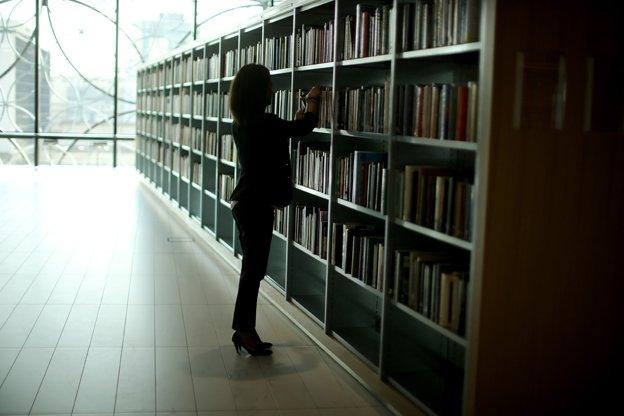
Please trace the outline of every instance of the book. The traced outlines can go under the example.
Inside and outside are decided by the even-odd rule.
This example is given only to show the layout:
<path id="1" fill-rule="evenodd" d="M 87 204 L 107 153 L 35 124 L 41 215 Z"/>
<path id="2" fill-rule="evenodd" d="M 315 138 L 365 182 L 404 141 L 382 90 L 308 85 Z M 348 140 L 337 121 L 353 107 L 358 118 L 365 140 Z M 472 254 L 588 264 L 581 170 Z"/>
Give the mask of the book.
<path id="1" fill-rule="evenodd" d="M 436 83 L 412 85 L 398 85 L 395 101 L 396 134 L 431 139 L 465 141 L 475 142 L 477 138 L 478 92 L 478 83 L 470 81 L 464 84 Z"/>
<path id="2" fill-rule="evenodd" d="M 478 41 L 479 33 L 480 2 L 475 0 L 415 0 L 417 1 L 401 4 L 398 33 L 400 42 L 399 46 L 402 51 L 415 50 L 446 46 Z"/>
<path id="3" fill-rule="evenodd" d="M 327 259 L 328 227 L 328 212 L 326 208 L 309 205 L 296 205 L 294 211 L 294 241 L 322 259 Z"/>
<path id="4" fill-rule="evenodd" d="M 329 195 L 330 182 L 329 184 L 330 160 L 329 142 L 310 142 L 298 141 L 296 149 L 295 162 L 295 183 Z"/>
<path id="5" fill-rule="evenodd" d="M 465 334 L 465 318 L 466 286 L 468 279 L 467 265 L 460 261 L 456 261 L 448 254 L 441 252 L 406 249 L 395 250 L 394 263 L 394 286 L 391 295 L 394 301 L 402 304 L 442 327 L 460 335 Z"/>
<path id="6" fill-rule="evenodd" d="M 379 133 L 388 133 L 388 119 L 387 115 L 388 101 L 388 93 L 387 82 L 382 86 L 364 86 L 356 88 L 347 88 L 338 92 L 338 104 L 339 108 L 338 119 L 338 128 L 346 130 Z"/>
<path id="7" fill-rule="evenodd" d="M 400 213 L 402 219 L 467 241 L 471 238 L 471 220 L 473 200 L 473 186 L 467 176 L 448 168 L 432 166 L 410 165 L 405 165 L 399 179 L 404 188 L 399 193 L 402 206 Z"/>
<path id="8" fill-rule="evenodd" d="M 265 38 L 264 57 L 265 65 L 269 70 L 273 70 L 289 68 L 291 64 L 292 35 L 285 35 L 281 37 Z"/>
<path id="9" fill-rule="evenodd" d="M 309 25 L 302 25 L 296 30 L 295 39 L 295 66 L 302 66 L 329 62 L 334 59 L 333 45 L 334 31 L 334 22 L 330 21 L 320 25 L 313 26 Z"/>
<path id="10" fill-rule="evenodd" d="M 389 53 L 389 29 L 390 16 L 392 8 L 388 5 L 375 6 L 360 3 L 356 5 L 355 13 L 355 17 L 348 15 L 344 17 L 344 40 L 343 59 L 363 58 L 371 56 L 383 55 Z"/>

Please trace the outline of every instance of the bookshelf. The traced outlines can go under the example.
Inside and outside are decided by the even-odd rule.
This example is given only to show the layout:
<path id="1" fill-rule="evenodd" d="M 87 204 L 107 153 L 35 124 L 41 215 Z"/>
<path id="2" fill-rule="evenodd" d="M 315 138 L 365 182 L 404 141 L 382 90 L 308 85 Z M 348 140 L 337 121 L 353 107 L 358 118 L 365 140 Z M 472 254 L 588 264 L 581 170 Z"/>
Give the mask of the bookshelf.
<path id="1" fill-rule="evenodd" d="M 474 41 L 415 50 L 397 48 L 402 29 L 400 17 L 406 1 L 375 1 L 365 2 L 387 19 L 387 47 L 369 56 L 345 59 L 345 18 L 356 13 L 358 1 L 337 0 L 333 1 L 300 1 L 267 11 L 258 21 L 220 38 L 197 42 L 139 70 L 136 168 L 160 191 L 199 222 L 200 227 L 225 247 L 228 254 L 239 258 L 242 252 L 222 181 L 226 174 L 235 184 L 240 168 L 233 158 L 223 159 L 223 137 L 231 134 L 232 120 L 225 115 L 226 96 L 232 77 L 232 66 L 240 62 L 270 63 L 273 91 L 299 91 L 319 84 L 331 90 L 332 117 L 329 127 L 318 127 L 307 137 L 291 139 L 291 157 L 295 168 L 299 149 L 326 149 L 328 153 L 318 157 L 329 159 L 328 194 L 297 182 L 294 202 L 285 212 L 285 233 L 274 231 L 266 279 L 305 314 L 367 364 L 382 379 L 396 388 L 426 412 L 436 414 L 459 414 L 464 404 L 467 351 L 470 345 L 470 328 L 452 331 L 442 318 L 434 318 L 401 301 L 396 293 L 401 287 L 396 271 L 396 250 L 443 253 L 445 257 L 437 263 L 458 263 L 465 272 L 461 278 L 465 285 L 444 286 L 466 294 L 464 321 L 473 311 L 471 277 L 475 252 L 475 203 L 479 191 L 478 180 L 485 136 L 479 132 L 483 111 L 476 111 L 472 121 L 477 141 L 435 139 L 433 135 L 418 137 L 397 131 L 398 91 L 400 85 L 465 84 L 476 81 L 479 104 L 484 93 L 483 66 L 491 52 L 485 6 L 481 8 Z M 448 218 L 460 218 L 468 236 L 454 234 L 458 219 L 446 228 L 408 220 L 399 215 L 398 196 L 406 194 L 396 186 L 407 165 L 445 167 L 472 186 L 472 210 L 461 216 L 442 204 Z M 374 229 L 384 248 L 370 246 L 367 259 L 375 258 L 382 276 L 377 288 L 332 262 L 333 244 L 332 225 L 354 223 Z M 373 178 L 383 184 L 376 200 L 384 200 L 381 209 L 339 196 L 336 162 L 354 152 L 384 154 Z M 302 66 L 296 58 L 297 34 L 311 27 L 331 29 L 332 60 L 307 58 Z M 308 242 L 297 241 L 297 207 L 315 208 L 324 227 Z M 346 88 L 354 91 L 350 97 L 367 94 L 375 104 L 362 120 L 357 110 L 347 115 L 339 109 L 348 94 L 341 94 Z M 431 273 L 430 287 L 441 297 L 440 266 L 414 256 L 414 264 L 423 264 L 421 273 Z M 175 169 L 185 157 L 200 166 L 182 178 Z M 440 182 L 453 201 L 464 201 L 452 193 L 447 172 Z M 288 102 L 290 118 L 300 105 L 294 93 Z M 191 129 L 191 143 L 178 144 L 186 127 Z M 182 79 L 188 61 L 197 61 L 195 69 Z M 189 96 L 189 108 L 183 108 L 179 96 Z M 214 59 L 219 59 L 218 76 L 214 76 Z M 206 136 L 212 134 L 213 141 L 208 152 Z M 440 300 L 432 301 L 439 314 Z M 163 154 L 154 164 L 153 154 Z M 206 58 L 212 58 L 212 74 Z M 277 49 L 289 56 L 276 56 Z M 368 93 L 362 87 L 372 87 Z"/>

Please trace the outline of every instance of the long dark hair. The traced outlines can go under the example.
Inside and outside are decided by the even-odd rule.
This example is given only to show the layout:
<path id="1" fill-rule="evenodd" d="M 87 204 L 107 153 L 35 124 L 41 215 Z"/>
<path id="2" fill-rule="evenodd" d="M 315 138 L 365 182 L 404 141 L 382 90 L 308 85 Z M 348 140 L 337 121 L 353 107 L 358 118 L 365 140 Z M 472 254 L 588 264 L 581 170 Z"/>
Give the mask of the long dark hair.
<path id="1" fill-rule="evenodd" d="M 235 122 L 240 125 L 244 125 L 257 116 L 263 113 L 270 100 L 270 94 L 271 82 L 269 70 L 265 66 L 256 64 L 248 64 L 240 68 L 230 85 L 229 96 L 229 106 Z"/>

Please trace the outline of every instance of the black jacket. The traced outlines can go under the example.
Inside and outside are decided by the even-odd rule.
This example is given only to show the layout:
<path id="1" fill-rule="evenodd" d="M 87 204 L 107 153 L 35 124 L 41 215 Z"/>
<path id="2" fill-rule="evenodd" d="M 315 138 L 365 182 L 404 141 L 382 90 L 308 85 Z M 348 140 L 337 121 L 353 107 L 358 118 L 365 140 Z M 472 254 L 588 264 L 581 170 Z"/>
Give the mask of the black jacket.
<path id="1" fill-rule="evenodd" d="M 290 203 L 292 198 L 292 171 L 289 152 L 289 138 L 306 135 L 312 131 L 317 124 L 317 116 L 312 113 L 306 112 L 301 120 L 286 121 L 271 113 L 265 113 L 257 119 L 245 125 L 233 124 L 232 131 L 238 154 L 241 170 L 238 182 L 230 198 L 231 201 L 248 201 L 276 206 L 284 206 Z"/>

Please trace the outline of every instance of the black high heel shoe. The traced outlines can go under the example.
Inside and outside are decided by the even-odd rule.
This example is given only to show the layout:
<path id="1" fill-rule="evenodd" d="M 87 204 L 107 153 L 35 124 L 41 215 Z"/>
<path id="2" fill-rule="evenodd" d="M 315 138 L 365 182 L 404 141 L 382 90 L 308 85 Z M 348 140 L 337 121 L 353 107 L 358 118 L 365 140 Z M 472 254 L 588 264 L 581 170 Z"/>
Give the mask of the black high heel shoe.
<path id="1" fill-rule="evenodd" d="M 261 340 L 257 332 L 254 329 L 254 336 L 256 340 L 261 347 L 261 348 L 266 349 L 270 348 L 274 345 L 273 344 L 269 342 L 265 342 Z"/>
<path id="2" fill-rule="evenodd" d="M 271 355 L 272 351 L 268 349 L 264 349 L 261 344 L 256 342 L 256 346 L 245 345 L 242 335 L 237 331 L 232 335 L 232 341 L 235 347 L 237 353 L 240 354 L 241 347 L 245 349 L 250 355 L 255 356 L 264 356 Z"/>

